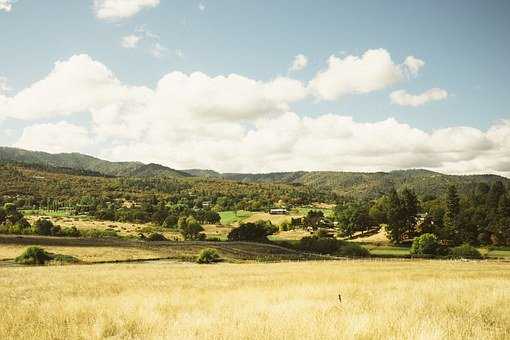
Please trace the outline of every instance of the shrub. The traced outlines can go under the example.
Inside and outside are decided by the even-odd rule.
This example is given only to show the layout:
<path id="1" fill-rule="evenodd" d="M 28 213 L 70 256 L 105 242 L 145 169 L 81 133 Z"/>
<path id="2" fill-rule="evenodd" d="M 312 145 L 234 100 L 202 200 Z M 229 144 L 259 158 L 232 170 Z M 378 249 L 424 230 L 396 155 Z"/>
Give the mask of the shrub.
<path id="1" fill-rule="evenodd" d="M 228 235 L 228 241 L 240 241 L 263 242 L 268 242 L 267 236 L 272 234 L 278 230 L 276 227 L 269 223 L 262 221 L 254 223 L 250 222 L 241 224 L 239 227 L 232 229 Z"/>
<path id="2" fill-rule="evenodd" d="M 319 228 L 315 233 L 318 238 L 332 238 L 333 236 L 329 231 L 323 228 Z"/>
<path id="3" fill-rule="evenodd" d="M 340 247 L 338 251 L 338 255 L 349 257 L 366 257 L 370 255 L 369 251 L 361 246 L 357 244 L 353 243 L 345 243 Z"/>
<path id="4" fill-rule="evenodd" d="M 308 251 L 316 253 L 325 254 L 332 254 L 336 253 L 339 249 L 342 242 L 333 238 L 320 238 L 316 236 L 308 236 L 302 238 L 299 243 L 299 247 L 301 250 Z"/>
<path id="5" fill-rule="evenodd" d="M 145 239 L 148 241 L 167 241 L 167 239 L 163 234 L 157 233 L 152 233 Z"/>
<path id="6" fill-rule="evenodd" d="M 52 231 L 54 227 L 54 225 L 50 220 L 39 218 L 34 224 L 34 232 L 39 235 L 43 235 L 47 236 L 52 235 Z"/>
<path id="7" fill-rule="evenodd" d="M 437 238 L 434 234 L 426 233 L 414 239 L 410 252 L 411 254 L 422 255 L 433 255 L 437 254 L 439 248 L 439 244 Z"/>
<path id="8" fill-rule="evenodd" d="M 117 237 L 119 236 L 117 231 L 113 230 L 108 230 L 88 229 L 83 229 L 80 231 L 81 236 L 89 238 L 94 238 L 113 237 Z"/>
<path id="9" fill-rule="evenodd" d="M 204 240 L 206 235 L 201 232 L 205 229 L 192 217 L 187 218 L 181 218 L 178 222 L 181 234 L 185 240 Z"/>
<path id="10" fill-rule="evenodd" d="M 202 264 L 208 264 L 218 262 L 220 261 L 220 257 L 216 250 L 210 248 L 206 248 L 201 251 L 197 258 L 196 262 Z"/>
<path id="11" fill-rule="evenodd" d="M 48 261 L 52 259 L 51 255 L 43 249 L 38 247 L 33 246 L 27 248 L 22 254 L 15 259 L 16 262 L 21 264 L 36 265 L 44 265 Z"/>
<path id="12" fill-rule="evenodd" d="M 52 262 L 58 264 L 69 264 L 76 263 L 80 262 L 79 259 L 70 255 L 69 255 L 56 254 L 52 256 Z"/>
<path id="13" fill-rule="evenodd" d="M 221 242 L 221 239 L 218 237 L 209 237 L 204 241 L 215 242 Z"/>
<path id="14" fill-rule="evenodd" d="M 474 247 L 468 244 L 465 244 L 455 247 L 451 250 L 451 256 L 454 258 L 478 259 L 482 257 L 480 252 Z"/>
<path id="15" fill-rule="evenodd" d="M 73 226 L 71 227 L 66 227 L 61 230 L 59 235 L 61 236 L 72 237 L 77 237 L 81 236 L 81 234 L 79 230 L 75 227 Z"/>

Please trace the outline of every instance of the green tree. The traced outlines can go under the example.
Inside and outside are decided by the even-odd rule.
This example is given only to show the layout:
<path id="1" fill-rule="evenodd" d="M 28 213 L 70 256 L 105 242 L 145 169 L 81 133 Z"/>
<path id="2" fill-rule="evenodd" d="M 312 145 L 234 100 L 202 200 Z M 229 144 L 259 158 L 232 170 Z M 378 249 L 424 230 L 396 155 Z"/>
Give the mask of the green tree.
<path id="1" fill-rule="evenodd" d="M 460 199 L 455 184 L 448 187 L 447 193 L 446 204 L 446 208 L 444 218 L 444 231 L 442 237 L 446 242 L 450 244 L 454 244 L 459 242 L 458 231 L 459 233 L 459 226 L 460 204 Z"/>
<path id="2" fill-rule="evenodd" d="M 179 219 L 179 226 L 181 234 L 185 240 L 200 240 L 205 239 L 205 234 L 203 234 L 204 229 L 193 217 L 189 217 L 184 219 Z"/>
<path id="3" fill-rule="evenodd" d="M 342 205 L 338 205 L 335 209 L 335 218 L 339 223 L 340 228 L 343 236 L 351 237 L 355 232 L 362 232 L 369 231 L 373 224 L 370 217 L 369 212 L 368 206 L 366 203 L 359 201 L 361 202 L 355 202 L 347 203 Z"/>
<path id="4" fill-rule="evenodd" d="M 407 221 L 404 207 L 400 198 L 396 190 L 393 188 L 388 195 L 387 225 L 386 230 L 389 237 L 392 242 L 398 244 L 402 242 L 407 231 L 406 224 Z"/>
<path id="5" fill-rule="evenodd" d="M 405 231 L 407 237 L 412 237 L 415 233 L 419 210 L 419 202 L 417 197 L 414 191 L 410 190 L 409 188 L 405 188 L 402 192 L 402 203 L 404 212 L 403 212 L 405 220 Z"/>
<path id="6" fill-rule="evenodd" d="M 423 255 L 435 255 L 439 248 L 439 244 L 436 235 L 428 233 L 426 233 L 414 239 L 410 252 L 412 254 Z"/>

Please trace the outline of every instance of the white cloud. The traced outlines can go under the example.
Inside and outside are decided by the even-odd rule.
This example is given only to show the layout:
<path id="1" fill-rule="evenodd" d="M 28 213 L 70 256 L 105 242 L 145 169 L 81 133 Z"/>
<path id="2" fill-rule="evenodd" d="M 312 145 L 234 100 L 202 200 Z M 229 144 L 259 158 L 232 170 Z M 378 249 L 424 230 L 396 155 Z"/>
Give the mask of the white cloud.
<path id="1" fill-rule="evenodd" d="M 420 69 L 425 65 L 424 61 L 414 57 L 415 56 L 409 56 L 405 59 L 404 64 L 410 74 L 410 75 L 415 76 L 418 74 Z"/>
<path id="2" fill-rule="evenodd" d="M 150 89 L 143 87 L 131 87 L 122 85 L 109 69 L 102 64 L 93 60 L 87 55 L 76 55 L 65 61 L 57 62 L 53 70 L 47 77 L 32 84 L 12 97 L 0 94 L 0 115 L 14 118 L 27 120 L 60 116 L 64 116 L 87 111 L 134 98 L 143 97 L 151 93 Z"/>
<path id="3" fill-rule="evenodd" d="M 152 8 L 158 6 L 160 2 L 159 0 L 94 0 L 93 7 L 96 17 L 100 19 L 111 20 L 115 20 L 127 18 L 131 17 L 135 15 L 142 10 L 148 8 Z"/>
<path id="4" fill-rule="evenodd" d="M 198 7 L 200 11 L 204 11 L 206 8 L 204 4 L 203 3 L 199 3 L 198 6 Z"/>
<path id="5" fill-rule="evenodd" d="M 13 146 L 25 149 L 55 153 L 65 152 L 82 151 L 91 145 L 92 141 L 86 128 L 62 121 L 54 124 L 36 124 L 25 128 L 19 140 Z"/>
<path id="6" fill-rule="evenodd" d="M 0 11 L 4 11 L 9 12 L 12 10 L 12 4 L 15 2 L 12 0 L 0 0 Z"/>
<path id="7" fill-rule="evenodd" d="M 413 57 L 407 57 L 403 64 L 398 65 L 393 62 L 389 53 L 383 49 L 378 49 L 374 50 L 368 50 L 360 57 L 351 55 L 344 57 L 339 57 L 332 55 L 328 60 L 328 69 L 319 72 L 310 82 L 309 85 L 312 91 L 320 98 L 326 100 L 335 100 L 341 97 L 349 94 L 364 93 L 380 90 L 403 80 L 407 74 L 416 75 L 424 63 L 420 60 Z"/>
<path id="8" fill-rule="evenodd" d="M 184 57 L 184 53 L 181 49 L 177 49 L 176 51 L 175 49 L 175 55 L 181 59 L 185 58 Z"/>
<path id="9" fill-rule="evenodd" d="M 127 48 L 135 48 L 138 44 L 142 38 L 140 36 L 134 35 L 129 35 L 122 38 L 121 43 L 122 47 Z"/>
<path id="10" fill-rule="evenodd" d="M 295 56 L 292 64 L 289 69 L 289 71 L 298 71 L 303 69 L 308 65 L 308 61 L 307 57 L 302 54 L 299 54 Z"/>
<path id="11" fill-rule="evenodd" d="M 453 127 L 427 132 L 399 122 L 392 118 L 370 123 L 357 121 L 351 117 L 334 114 L 300 116 L 291 112 L 291 104 L 308 96 L 307 88 L 299 81 L 283 77 L 267 81 L 260 81 L 234 74 L 214 77 L 200 72 L 189 74 L 172 72 L 164 76 L 154 88 L 129 86 L 118 80 L 107 67 L 83 54 L 58 63 L 49 75 L 13 96 L 0 95 L 0 112 L 9 117 L 28 120 L 51 119 L 86 112 L 90 113 L 91 123 L 84 126 L 73 125 L 65 122 L 28 126 L 14 146 L 51 151 L 72 151 L 101 150 L 98 155 L 113 160 L 136 160 L 161 163 L 176 168 L 210 168 L 222 171 L 251 172 L 297 170 L 339 170 L 362 171 L 389 170 L 403 168 L 423 168 L 454 173 L 482 173 L 489 172 L 510 175 L 510 121 L 500 121 L 486 131 L 468 127 Z"/>
<path id="12" fill-rule="evenodd" d="M 415 107 L 420 106 L 432 101 L 440 101 L 446 99 L 448 96 L 448 91 L 438 88 L 432 88 L 422 93 L 417 95 L 409 94 L 405 90 L 401 90 L 393 91 L 390 95 L 391 102 L 398 105 L 405 106 L 411 106 Z"/>

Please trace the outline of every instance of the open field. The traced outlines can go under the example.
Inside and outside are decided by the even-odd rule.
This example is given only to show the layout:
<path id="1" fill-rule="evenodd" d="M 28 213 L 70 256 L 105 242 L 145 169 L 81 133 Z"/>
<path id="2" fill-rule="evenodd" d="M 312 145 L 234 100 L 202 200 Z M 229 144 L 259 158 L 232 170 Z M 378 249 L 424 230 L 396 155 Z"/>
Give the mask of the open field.
<path id="1" fill-rule="evenodd" d="M 21 254 L 23 250 L 29 246 L 39 246 L 50 252 L 67 255 L 71 255 L 86 263 L 93 263 L 109 261 L 113 262 L 132 261 L 148 259 L 169 259 L 183 261 L 194 261 L 203 248 L 213 248 L 217 250 L 223 260 L 230 262 L 307 260 L 313 259 L 332 258 L 326 256 L 307 254 L 275 245 L 249 242 L 197 242 L 191 241 L 169 242 L 150 242 L 133 240 L 111 239 L 94 239 L 30 236 L 20 236 L 0 235 L 0 260 L 12 259 Z M 12 261 L 2 261 L 3 264 L 12 264 Z"/>
<path id="2" fill-rule="evenodd" d="M 140 338 L 149 339 L 173 338 L 186 339 L 389 339 L 505 339 L 510 337 L 510 263 L 499 262 L 407 261 L 328 261 L 261 264 L 221 264 L 208 266 L 163 262 L 84 266 L 74 265 L 58 267 L 20 267 L 0 268 L 0 305 L 3 315 L 0 325 L 0 339 L 100 339 L 105 338 L 128 339 Z"/>

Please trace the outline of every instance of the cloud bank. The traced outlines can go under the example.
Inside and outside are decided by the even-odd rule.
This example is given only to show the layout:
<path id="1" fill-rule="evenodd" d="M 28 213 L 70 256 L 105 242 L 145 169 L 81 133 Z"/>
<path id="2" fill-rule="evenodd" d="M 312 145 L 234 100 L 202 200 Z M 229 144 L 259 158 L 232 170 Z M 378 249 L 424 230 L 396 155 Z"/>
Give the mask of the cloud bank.
<path id="1" fill-rule="evenodd" d="M 277 77 L 266 81 L 256 80 L 236 74 L 212 76 L 199 72 L 188 74 L 175 71 L 164 75 L 154 87 L 125 85 L 106 66 L 86 55 L 78 55 L 57 63 L 49 75 L 11 96 L 0 93 L 0 115 L 33 123 L 25 128 L 20 140 L 12 142 L 14 146 L 50 152 L 100 150 L 96 155 L 113 160 L 136 160 L 161 163 L 176 168 L 206 168 L 230 172 L 256 172 L 301 170 L 327 170 L 370 171 L 406 168 L 425 168 L 452 173 L 497 173 L 510 176 L 510 121 L 499 121 L 485 131 L 469 127 L 451 127 L 427 132 L 390 118 L 375 122 L 358 122 L 350 115 L 333 114 L 300 116 L 292 111 L 292 104 L 316 94 L 321 100 L 351 93 L 369 92 L 399 81 L 418 72 L 423 63 L 394 64 L 384 51 L 375 50 L 360 57 L 330 58 L 327 68 L 308 84 L 286 77 Z M 70 122 L 73 115 L 85 113 L 90 117 L 90 123 L 79 125 Z M 337 67 L 344 68 L 344 62 L 355 68 L 343 76 L 339 73 Z M 374 75 L 355 70 L 361 65 L 371 65 Z M 334 86 L 327 88 L 323 77 L 329 78 Z"/>

